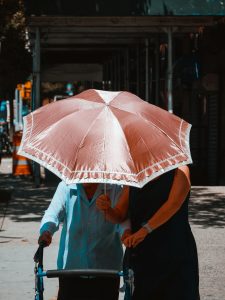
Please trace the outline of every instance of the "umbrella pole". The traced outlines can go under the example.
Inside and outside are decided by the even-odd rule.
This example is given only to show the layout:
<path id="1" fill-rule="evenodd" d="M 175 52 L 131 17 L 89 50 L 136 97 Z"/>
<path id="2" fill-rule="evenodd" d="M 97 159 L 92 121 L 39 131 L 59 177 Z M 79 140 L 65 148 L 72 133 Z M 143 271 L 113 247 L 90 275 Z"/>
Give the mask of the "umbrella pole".
<path id="1" fill-rule="evenodd" d="M 106 183 L 104 181 L 104 195 L 107 195 L 106 190 Z M 106 216 L 106 212 L 104 212 L 104 221 L 106 222 L 107 221 Z"/>
<path id="2" fill-rule="evenodd" d="M 104 193 L 106 196 L 106 183 L 104 183 Z"/>

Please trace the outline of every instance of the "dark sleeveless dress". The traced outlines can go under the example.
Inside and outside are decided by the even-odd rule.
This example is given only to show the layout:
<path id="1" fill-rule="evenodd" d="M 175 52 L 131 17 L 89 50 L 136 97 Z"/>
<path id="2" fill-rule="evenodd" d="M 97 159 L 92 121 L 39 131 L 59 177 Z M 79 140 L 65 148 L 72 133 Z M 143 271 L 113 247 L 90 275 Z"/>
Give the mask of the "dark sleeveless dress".
<path id="1" fill-rule="evenodd" d="M 195 242 L 188 220 L 188 206 L 189 194 L 180 209 L 171 219 L 147 236 L 138 246 L 131 250 L 130 257 L 130 263 L 135 275 L 133 300 L 199 300 L 199 286 L 197 250 Z M 132 232 L 139 230 L 163 204 L 168 198 L 169 194 L 174 178 L 175 170 L 166 173 L 155 180 L 150 182 L 141 189 L 135 188 L 130 188 L 130 206 L 129 208 Z"/>

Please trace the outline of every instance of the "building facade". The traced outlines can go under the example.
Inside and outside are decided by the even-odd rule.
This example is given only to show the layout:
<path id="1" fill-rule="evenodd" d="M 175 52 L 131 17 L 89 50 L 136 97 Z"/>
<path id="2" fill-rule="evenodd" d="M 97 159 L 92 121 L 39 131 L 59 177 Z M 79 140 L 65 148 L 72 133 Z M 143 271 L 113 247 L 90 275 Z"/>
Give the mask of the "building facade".
<path id="1" fill-rule="evenodd" d="M 75 6 L 74 1 L 51 1 L 51 4 L 32 1 L 26 1 L 27 18 L 30 46 L 33 53 L 33 83 L 34 93 L 33 108 L 39 107 L 46 96 L 46 86 L 52 87 L 50 97 L 62 93 L 66 94 L 65 86 L 69 83 L 73 85 L 73 93 L 78 93 L 81 89 L 92 88 L 111 90 L 126 90 L 136 94 L 145 100 L 177 114 L 192 124 L 191 137 L 191 150 L 193 158 L 192 172 L 192 183 L 196 185 L 217 185 L 225 183 L 225 121 L 223 117 L 225 110 L 224 74 L 225 28 L 223 16 L 225 7 L 218 5 L 214 7 L 214 15 L 209 16 L 203 0 L 196 2 L 195 10 L 191 12 L 188 0 L 185 7 L 179 4 L 180 1 L 166 1 L 153 5 L 148 1 L 125 1 L 121 4 L 110 1 L 108 6 L 102 1 L 85 1 L 86 5 L 80 4 Z M 196 11 L 200 12 L 198 16 L 186 15 L 188 11 L 191 15 Z M 59 88 L 54 90 L 54 85 Z"/>

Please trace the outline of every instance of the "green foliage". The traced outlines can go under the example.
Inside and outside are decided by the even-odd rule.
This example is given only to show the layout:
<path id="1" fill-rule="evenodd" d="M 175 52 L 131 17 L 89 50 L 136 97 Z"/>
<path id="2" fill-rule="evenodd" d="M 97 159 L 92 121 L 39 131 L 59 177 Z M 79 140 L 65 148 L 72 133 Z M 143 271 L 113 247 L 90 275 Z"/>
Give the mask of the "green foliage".
<path id="1" fill-rule="evenodd" d="M 9 98 L 13 97 L 15 88 L 17 84 L 25 81 L 29 75 L 31 71 L 31 55 L 28 50 L 26 46 L 26 28 L 24 12 L 23 1 L 19 0 L 0 0 L 0 41 L 1 45 L 0 50 L 0 98 Z"/>

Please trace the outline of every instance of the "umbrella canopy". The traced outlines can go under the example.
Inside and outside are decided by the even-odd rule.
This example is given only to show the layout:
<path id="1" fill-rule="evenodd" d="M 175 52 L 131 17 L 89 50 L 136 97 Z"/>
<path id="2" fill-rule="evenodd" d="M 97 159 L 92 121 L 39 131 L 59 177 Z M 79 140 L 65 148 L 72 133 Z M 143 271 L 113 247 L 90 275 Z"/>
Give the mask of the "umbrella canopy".
<path id="1" fill-rule="evenodd" d="M 39 163 L 57 175 L 68 184 L 74 183 L 93 182 L 124 184 L 132 186 L 141 187 L 149 181 L 167 171 L 192 162 L 189 145 L 190 124 L 176 116 L 158 107 L 145 102 L 135 95 L 128 92 L 111 92 L 91 89 L 69 98 L 42 107 L 24 117 L 24 130 L 19 154 L 29 158 Z"/>

